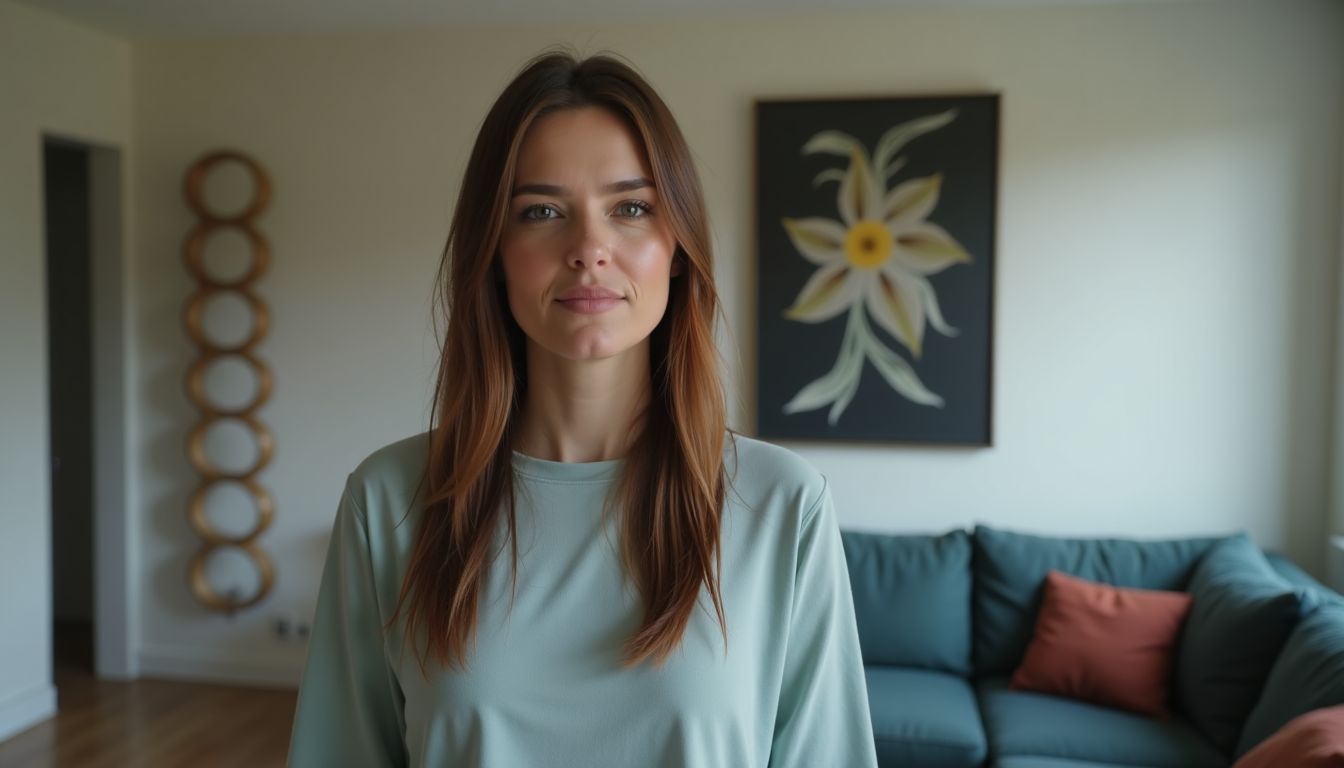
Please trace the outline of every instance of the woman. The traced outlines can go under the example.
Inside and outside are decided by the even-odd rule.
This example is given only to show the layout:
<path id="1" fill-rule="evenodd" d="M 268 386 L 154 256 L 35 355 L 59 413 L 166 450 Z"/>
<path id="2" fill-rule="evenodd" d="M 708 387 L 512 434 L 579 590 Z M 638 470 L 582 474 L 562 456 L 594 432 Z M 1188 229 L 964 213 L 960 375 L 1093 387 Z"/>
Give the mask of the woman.
<path id="1" fill-rule="evenodd" d="M 792 452 L 729 433 L 712 335 L 717 302 L 702 192 L 684 139 L 663 102 L 639 75 L 613 58 L 548 54 L 532 61 L 506 88 L 485 118 L 466 170 L 441 268 L 447 323 L 430 431 L 374 451 L 347 479 L 326 561 L 291 743 L 291 766 L 625 767 L 650 766 L 869 768 L 876 760 L 849 584 L 835 514 L 824 478 Z"/>

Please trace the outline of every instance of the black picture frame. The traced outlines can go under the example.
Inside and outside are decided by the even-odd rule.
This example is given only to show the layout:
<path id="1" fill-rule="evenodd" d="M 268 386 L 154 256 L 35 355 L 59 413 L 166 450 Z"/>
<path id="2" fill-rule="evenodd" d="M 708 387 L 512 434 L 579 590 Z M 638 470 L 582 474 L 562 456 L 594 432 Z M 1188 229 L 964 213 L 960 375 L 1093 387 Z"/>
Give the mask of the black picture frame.
<path id="1" fill-rule="evenodd" d="M 1000 96 L 994 92 L 973 94 L 762 99 L 755 100 L 755 233 L 757 277 L 756 433 L 766 439 L 969 446 L 992 446 L 993 366 Z"/>

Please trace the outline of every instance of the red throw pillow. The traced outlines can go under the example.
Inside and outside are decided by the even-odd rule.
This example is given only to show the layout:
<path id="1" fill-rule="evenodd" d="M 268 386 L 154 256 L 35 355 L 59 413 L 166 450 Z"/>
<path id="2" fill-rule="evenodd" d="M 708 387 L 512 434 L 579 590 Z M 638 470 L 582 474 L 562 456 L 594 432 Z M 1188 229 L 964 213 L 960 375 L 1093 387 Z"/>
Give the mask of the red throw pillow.
<path id="1" fill-rule="evenodd" d="M 1013 688 L 1065 696 L 1166 719 L 1172 668 L 1179 632 L 1193 600 L 1187 593 L 1113 587 L 1052 571 L 1046 576 L 1043 599 L 1033 638 L 1010 683 Z"/>
<path id="2" fill-rule="evenodd" d="M 1233 768 L 1283 768 L 1288 765 L 1297 768 L 1344 768 L 1344 706 L 1335 706 L 1308 712 L 1294 719 L 1249 752 L 1234 764 Z"/>

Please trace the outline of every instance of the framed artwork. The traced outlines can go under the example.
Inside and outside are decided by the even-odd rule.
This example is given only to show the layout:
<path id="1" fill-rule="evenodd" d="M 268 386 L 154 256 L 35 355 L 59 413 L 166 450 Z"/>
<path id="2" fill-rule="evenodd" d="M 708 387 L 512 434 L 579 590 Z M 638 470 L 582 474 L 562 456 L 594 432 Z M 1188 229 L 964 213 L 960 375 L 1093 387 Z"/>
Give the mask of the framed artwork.
<path id="1" fill-rule="evenodd" d="M 999 95 L 977 95 L 758 101 L 756 105 L 757 433 L 764 438 L 984 446 L 991 445 L 992 373 Z"/>

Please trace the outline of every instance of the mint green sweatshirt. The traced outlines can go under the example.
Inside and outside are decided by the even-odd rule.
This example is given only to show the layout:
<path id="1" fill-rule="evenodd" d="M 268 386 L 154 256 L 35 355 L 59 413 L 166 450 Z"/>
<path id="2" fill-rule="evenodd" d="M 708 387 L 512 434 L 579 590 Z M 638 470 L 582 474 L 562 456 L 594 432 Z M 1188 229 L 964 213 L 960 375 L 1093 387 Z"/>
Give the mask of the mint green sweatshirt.
<path id="1" fill-rule="evenodd" d="M 742 436 L 728 439 L 725 453 L 731 487 L 722 519 L 720 588 L 728 631 L 726 649 L 708 592 L 703 592 L 680 646 L 661 668 L 648 662 L 627 670 L 618 663 L 623 642 L 639 627 L 643 604 L 620 566 L 618 514 L 603 525 L 602 506 L 623 462 L 559 463 L 515 453 L 519 562 L 517 595 L 510 611 L 510 558 L 503 524 L 480 603 L 478 632 L 467 670 L 455 672 L 431 662 L 425 679 L 412 649 L 403 645 L 403 619 L 384 632 L 399 593 L 421 506 L 406 513 L 427 455 L 426 432 L 377 449 L 348 476 L 330 540 L 290 744 L 289 764 L 295 768 L 438 766 L 446 768 L 874 768 L 875 749 L 850 587 L 834 506 L 824 478 L 796 453 Z"/>

